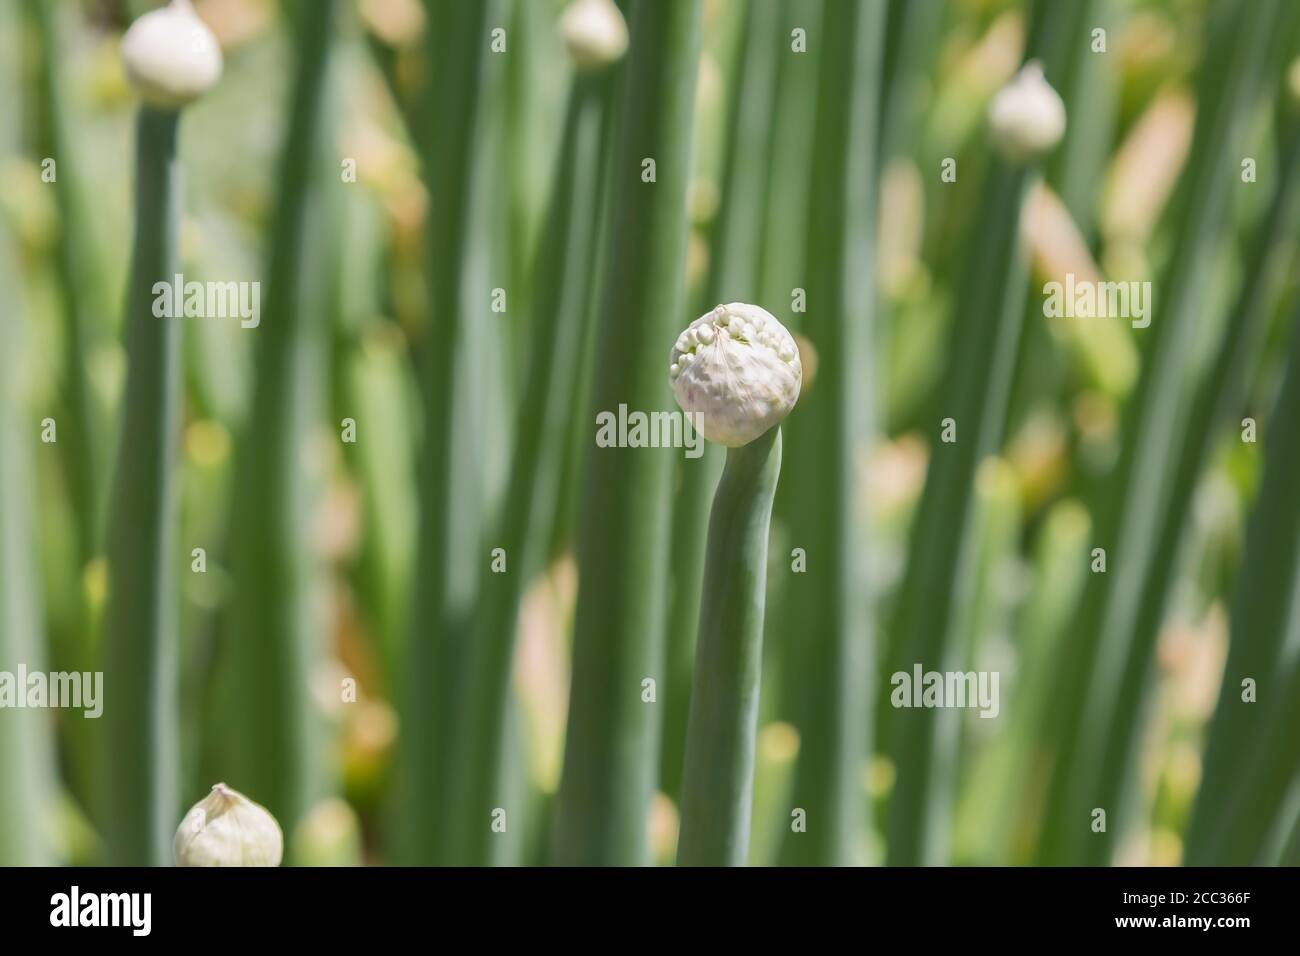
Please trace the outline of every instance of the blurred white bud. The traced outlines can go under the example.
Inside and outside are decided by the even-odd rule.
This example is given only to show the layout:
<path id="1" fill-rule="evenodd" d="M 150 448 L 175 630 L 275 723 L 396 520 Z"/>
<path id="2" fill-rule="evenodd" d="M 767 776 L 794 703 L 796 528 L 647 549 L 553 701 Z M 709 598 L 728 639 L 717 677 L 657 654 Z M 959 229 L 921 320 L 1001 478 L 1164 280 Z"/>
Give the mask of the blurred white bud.
<path id="1" fill-rule="evenodd" d="M 222 55 L 215 36 L 194 12 L 189 0 L 173 0 L 169 5 L 152 11 L 137 19 L 126 32 L 122 42 L 122 54 L 129 79 L 146 103 L 158 109 L 177 110 L 203 94 L 218 81 L 222 68 Z"/>
<path id="2" fill-rule="evenodd" d="M 670 377 L 676 399 L 684 411 L 702 415 L 701 431 L 707 439 L 730 448 L 748 444 L 784 419 L 799 397 L 802 374 L 799 351 L 791 334 L 775 317 L 760 307 L 743 303 L 720 305 L 696 320 L 680 334 L 671 352 Z"/>
<path id="3" fill-rule="evenodd" d="M 994 143 L 1005 158 L 1012 163 L 1029 163 L 1041 158 L 1058 144 L 1066 128 L 1066 113 L 1062 99 L 1045 79 L 1041 65 L 1036 61 L 1030 61 L 1001 89 L 994 96 L 989 106 L 988 117 Z"/>
<path id="4" fill-rule="evenodd" d="M 283 852 L 283 837 L 279 826 L 273 816 L 264 808 L 222 783 L 218 783 L 204 799 L 189 810 L 177 830 L 174 842 L 174 853 L 177 866 L 196 867 L 274 867 L 280 864 Z"/>
<path id="5" fill-rule="evenodd" d="M 622 57 L 628 45 L 628 34 L 623 15 L 612 0 L 574 0 L 564 11 L 561 21 L 562 34 L 570 56 L 579 72 L 598 71 L 611 65 Z"/>

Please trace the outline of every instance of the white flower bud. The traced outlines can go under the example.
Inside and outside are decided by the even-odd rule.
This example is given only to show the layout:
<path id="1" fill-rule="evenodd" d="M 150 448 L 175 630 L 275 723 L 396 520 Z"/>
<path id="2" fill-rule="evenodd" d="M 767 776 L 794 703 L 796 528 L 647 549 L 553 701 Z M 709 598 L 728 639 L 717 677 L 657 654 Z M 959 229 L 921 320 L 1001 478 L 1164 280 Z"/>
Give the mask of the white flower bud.
<path id="1" fill-rule="evenodd" d="M 585 72 L 601 70 L 613 64 L 623 56 L 628 44 L 628 31 L 622 14 L 612 0 L 574 0 L 564 11 L 561 21 L 562 34 L 570 56 L 578 70 Z"/>
<path id="2" fill-rule="evenodd" d="M 1060 97 L 1045 79 L 1041 65 L 1036 61 L 1030 61 L 994 96 L 989 106 L 988 117 L 995 145 L 1009 162 L 1020 164 L 1032 162 L 1042 157 L 1057 145 L 1063 135 L 1066 125 L 1065 107 Z"/>
<path id="3" fill-rule="evenodd" d="M 158 109 L 177 110 L 203 94 L 218 81 L 222 68 L 222 53 L 213 34 L 194 12 L 189 0 L 173 0 L 168 6 L 154 10 L 137 19 L 128 30 L 122 41 L 122 54 L 129 79 L 146 103 Z"/>
<path id="4" fill-rule="evenodd" d="M 198 867 L 228 867 L 279 866 L 283 852 L 283 838 L 279 825 L 267 810 L 220 782 L 213 787 L 209 795 L 189 810 L 177 830 L 174 842 L 174 854 L 177 866 Z"/>
<path id="5" fill-rule="evenodd" d="M 791 334 L 775 317 L 760 307 L 743 303 L 721 305 L 693 322 L 679 338 L 671 353 L 670 377 L 677 402 L 685 412 L 702 414 L 701 431 L 707 439 L 730 448 L 748 444 L 784 419 L 799 397 L 802 373 L 798 349 Z"/>

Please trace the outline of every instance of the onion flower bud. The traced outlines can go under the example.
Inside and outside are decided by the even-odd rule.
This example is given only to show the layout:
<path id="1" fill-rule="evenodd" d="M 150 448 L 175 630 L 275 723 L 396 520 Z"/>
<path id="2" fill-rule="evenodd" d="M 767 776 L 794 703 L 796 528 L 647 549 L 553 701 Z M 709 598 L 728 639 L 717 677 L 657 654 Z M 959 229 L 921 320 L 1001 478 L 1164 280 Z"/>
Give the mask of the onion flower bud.
<path id="1" fill-rule="evenodd" d="M 628 44 L 628 31 L 622 14 L 612 0 L 574 0 L 564 11 L 561 21 L 561 31 L 571 59 L 579 72 L 592 72 L 604 69 L 616 62 L 624 55 Z"/>
<path id="2" fill-rule="evenodd" d="M 760 307 L 743 303 L 720 305 L 691 323 L 681 334 L 672 348 L 669 374 L 677 402 L 684 411 L 699 415 L 699 427 L 705 438 L 728 447 L 744 446 L 784 420 L 799 397 L 802 373 L 799 351 L 792 335 L 775 317 Z"/>
<path id="3" fill-rule="evenodd" d="M 222 783 L 218 783 L 204 799 L 191 808 L 178 827 L 174 842 L 175 859 L 178 866 L 197 867 L 274 867 L 280 864 L 283 853 L 283 838 L 279 825 L 269 811 Z"/>
<path id="4" fill-rule="evenodd" d="M 152 11 L 137 19 L 127 31 L 122 41 L 122 54 L 129 79 L 148 105 L 161 110 L 178 110 L 203 94 L 217 82 L 222 70 L 222 54 L 215 36 L 195 13 L 189 0 L 173 0 L 169 5 Z"/>
<path id="5" fill-rule="evenodd" d="M 1001 89 L 995 94 L 989 106 L 988 119 L 995 145 L 1007 161 L 1017 164 L 1027 164 L 1040 159 L 1053 149 L 1063 136 L 1066 125 L 1066 113 L 1062 99 L 1045 79 L 1041 65 L 1036 61 L 1030 61 Z"/>

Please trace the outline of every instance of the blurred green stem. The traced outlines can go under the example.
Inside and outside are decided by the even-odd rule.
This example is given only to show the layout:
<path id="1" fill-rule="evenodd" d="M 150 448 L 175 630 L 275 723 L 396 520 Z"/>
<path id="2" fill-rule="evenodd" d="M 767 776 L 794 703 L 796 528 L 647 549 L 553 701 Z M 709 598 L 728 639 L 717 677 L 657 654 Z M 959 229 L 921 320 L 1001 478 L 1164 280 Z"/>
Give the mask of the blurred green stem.
<path id="1" fill-rule="evenodd" d="M 26 321 L 17 240 L 4 213 L 0 213 L 0 287 L 6 291 L 0 299 L 0 671 L 14 674 L 24 665 L 31 673 L 42 669 L 44 662 L 39 643 L 44 631 L 36 545 L 31 522 L 36 510 L 31 450 L 41 446 L 33 421 L 24 422 L 25 394 Z M 38 709 L 6 709 L 0 713 L 0 866 L 32 866 L 52 863 L 44 827 L 51 813 L 54 790 L 54 737 L 48 712 Z M 11 105 L 20 103 L 15 46 L 21 34 L 13 0 L 0 0 L 0 99 Z M 19 110 L 14 108 L 0 116 L 0 165 L 13 159 L 17 149 Z"/>
<path id="2" fill-rule="evenodd" d="M 589 265 L 595 254 L 600 194 L 602 79 L 579 76 L 572 89 L 553 189 L 535 276 L 537 295 L 532 326 L 531 364 L 519 407 L 515 446 L 504 513 L 493 547 L 504 551 L 506 570 L 485 576 L 468 680 L 468 719 L 455 751 L 452 772 L 463 787 L 458 802 L 461 862 L 480 865 L 494 861 L 490 814 L 497 807 L 505 807 L 501 762 L 505 751 L 511 669 L 520 602 L 525 588 L 541 569 L 547 552 L 574 393 L 578 384 L 569 363 L 579 353 L 588 317 Z"/>
<path id="3" fill-rule="evenodd" d="M 1300 444 L 1294 441 L 1294 423 L 1300 419 L 1300 311 L 1297 307 L 1292 324 L 1290 356 L 1284 379 L 1264 440 L 1266 455 L 1262 481 L 1248 529 L 1246 547 L 1230 617 L 1231 644 L 1219 703 L 1211 729 L 1204 781 L 1188 836 L 1187 863 L 1194 865 L 1259 865 L 1288 838 L 1295 797 L 1287 798 L 1300 769 L 1300 666 L 1300 512 L 1295 503 L 1295 492 L 1300 486 Z M 1246 679 L 1254 680 L 1255 696 L 1248 700 L 1243 686 Z"/>
<path id="4" fill-rule="evenodd" d="M 647 818 L 658 762 L 658 705 L 643 699 L 647 681 L 661 678 L 668 544 L 668 499 L 673 449 L 590 448 L 578 543 L 579 578 L 566 747 L 557 808 L 555 861 L 567 864 L 641 864 L 647 862 Z M 700 36 L 700 5 L 690 0 L 640 0 L 632 6 L 627 76 L 614 176 L 613 239 L 603 299 L 592 411 L 616 413 L 620 405 L 644 413 L 666 409 L 671 401 L 665 362 L 682 309 L 692 125 Z M 655 161 L 655 180 L 643 181 L 649 158 Z"/>
<path id="5" fill-rule="evenodd" d="M 865 523 L 858 475 L 872 434 L 871 323 L 875 314 L 876 145 L 878 99 L 885 6 L 882 0 L 831 0 L 825 6 L 808 213 L 806 276 L 807 311 L 801 324 L 816 358 L 805 357 L 805 388 L 787 433 L 789 543 L 805 554 L 806 571 L 790 574 L 782 639 L 800 648 L 792 660 L 797 725 L 801 742 L 792 794 L 793 806 L 806 812 L 806 830 L 786 832 L 781 862 L 804 865 L 844 865 L 859 860 L 865 799 L 861 780 L 868 747 L 873 644 L 867 589 Z"/>
<path id="6" fill-rule="evenodd" d="M 1141 734 L 1118 730 L 1142 727 L 1144 688 L 1151 679 L 1156 643 L 1178 562 L 1199 477 L 1211 458 L 1212 440 L 1242 406 L 1247 393 L 1247 371 L 1264 338 L 1280 276 L 1289 250 L 1285 238 L 1294 234 L 1300 203 L 1300 137 L 1293 132 L 1279 168 L 1280 180 L 1267 216 L 1246 251 L 1246 272 L 1237 303 L 1226 320 L 1213 365 L 1194 396 L 1172 483 L 1165 501 L 1156 554 L 1162 557 L 1151 562 L 1143 589 L 1144 598 L 1134 623 L 1131 641 L 1120 660 L 1098 662 L 1115 670 L 1099 670 L 1084 721 L 1092 730 L 1088 738 L 1089 752 L 1082 758 L 1088 766 L 1099 766 L 1095 806 L 1114 807 L 1109 823 L 1118 820 L 1121 792 L 1133 782 L 1133 762 Z M 1237 778 L 1230 768 L 1218 769 L 1216 758 L 1214 772 L 1206 777 L 1206 804 L 1219 789 L 1218 781 Z M 1233 724 L 1233 718 L 1225 716 L 1225 724 Z M 1099 855 L 1092 862 L 1106 862 Z"/>
<path id="7" fill-rule="evenodd" d="M 278 173 L 278 199 L 266 273 L 268 288 L 264 322 L 249 333 L 256 337 L 253 399 L 241 447 L 239 482 L 232 508 L 233 573 L 236 581 L 233 636 L 240 689 L 242 788 L 268 809 L 290 836 L 314 799 L 321 796 L 322 741 L 311 686 L 323 654 L 321 623 L 313 608 L 316 577 L 311 543 L 313 510 L 311 459 L 323 397 L 318 379 L 324 344 L 317 311 L 307 306 L 316 279 L 308 267 L 317 237 L 308 226 L 322 149 L 327 68 L 335 9 L 334 0 L 323 0 L 294 11 L 298 61 L 287 128 Z"/>
<path id="8" fill-rule="evenodd" d="M 101 820 L 110 865 L 165 865 L 171 863 L 171 842 L 179 816 L 178 761 L 179 689 L 177 667 L 176 567 L 177 563 L 174 466 L 181 407 L 180 352 L 181 318 L 153 316 L 154 283 L 171 281 L 177 270 L 181 172 L 175 149 L 179 114 L 141 107 L 137 127 L 136 226 L 125 328 L 128 362 L 121 433 L 108 535 L 109 589 L 104 652 L 104 682 L 114 697 L 104 711 L 106 789 Z"/>
<path id="9" fill-rule="evenodd" d="M 967 605 L 977 547 L 972 510 L 975 477 L 981 461 L 1000 447 L 1028 287 L 1028 266 L 1020 245 L 1020 212 L 1036 172 L 998 162 L 992 170 L 970 244 L 972 249 L 956 315 L 942 413 L 953 422 L 955 434 L 952 442 L 934 442 L 894 618 L 890 672 L 910 672 L 914 665 L 940 672 L 961 669 L 963 623 L 955 610 Z M 898 777 L 888 805 L 888 862 L 892 865 L 930 865 L 948 862 L 953 778 L 958 732 L 958 712 L 951 709 L 900 708 L 890 715 L 892 754 Z"/>
<path id="10" fill-rule="evenodd" d="M 89 392 L 87 357 L 93 332 L 90 299 L 98 285 L 89 268 L 92 259 L 78 176 L 78 156 L 82 153 L 70 136 L 69 106 L 60 66 L 66 60 L 59 20 L 64 8 L 45 2 L 30 2 L 41 36 L 39 83 L 44 123 L 40 145 L 57 164 L 56 197 L 60 223 L 57 249 L 64 321 L 63 344 L 63 402 L 66 412 L 61 421 L 60 446 L 66 456 L 66 473 L 75 514 L 80 569 L 98 553 L 102 504 L 99 487 L 101 457 L 96 434 L 100 417 Z"/>
<path id="11" fill-rule="evenodd" d="M 1227 192 L 1237 161 L 1237 148 L 1255 104 L 1275 3 L 1260 2 L 1241 9 L 1220 5 L 1215 21 L 1231 31 L 1224 43 L 1210 45 L 1200 87 L 1201 97 L 1190 161 L 1178 189 L 1183 201 L 1175 225 L 1175 244 L 1150 328 L 1137 333 L 1148 338 L 1139 385 L 1128 403 L 1123 449 L 1098 513 L 1093 546 L 1105 549 L 1109 571 L 1090 575 L 1058 675 L 1052 733 L 1056 742 L 1053 774 L 1039 846 L 1039 863 L 1101 862 L 1113 852 L 1121 808 L 1114 802 L 1119 792 L 1109 786 L 1123 776 L 1132 745 L 1115 737 L 1133 738 L 1140 732 L 1137 709 L 1117 701 L 1128 657 L 1133 656 L 1127 693 L 1137 700 L 1132 681 L 1144 679 L 1148 647 L 1158 626 L 1165 589 L 1151 586 L 1153 564 L 1173 562 L 1175 555 L 1160 548 L 1163 522 L 1166 547 L 1185 517 L 1169 507 L 1186 501 L 1170 494 L 1171 482 L 1193 480 L 1174 466 L 1192 468 L 1201 456 L 1195 447 L 1184 453 L 1179 446 L 1184 429 L 1201 430 L 1207 423 L 1191 419 L 1182 400 L 1189 341 L 1201 311 L 1203 281 L 1225 218 Z M 1112 816 L 1106 833 L 1094 834 L 1089 827 L 1090 812 L 1099 806 Z M 1106 764 L 1103 752 L 1118 745 L 1118 753 Z M 1214 401 L 1205 398 L 1202 410 L 1214 408 Z M 1115 777 L 1102 780 L 1103 766 Z"/>
<path id="12" fill-rule="evenodd" d="M 450 853 L 453 781 L 447 776 L 460 717 L 465 652 L 471 632 L 479 563 L 467 556 L 480 554 L 480 440 L 477 434 L 481 369 L 475 367 L 474 324 L 468 320 L 462 273 L 472 254 L 471 207 L 484 116 L 480 106 L 491 3 L 427 0 L 427 87 L 417 134 L 429 193 L 427 269 L 431 318 L 425 339 L 420 343 L 424 400 L 423 444 L 419 465 L 419 524 L 407 685 L 404 689 L 403 733 L 407 774 L 403 816 L 408 863 L 446 863 Z"/>

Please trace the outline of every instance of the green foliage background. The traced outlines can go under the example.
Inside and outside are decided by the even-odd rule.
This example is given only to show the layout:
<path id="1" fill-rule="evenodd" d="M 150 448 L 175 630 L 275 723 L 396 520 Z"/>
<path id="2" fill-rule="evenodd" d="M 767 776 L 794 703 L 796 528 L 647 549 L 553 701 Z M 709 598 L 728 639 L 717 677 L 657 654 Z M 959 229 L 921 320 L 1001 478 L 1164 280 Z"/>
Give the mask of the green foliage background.
<path id="1" fill-rule="evenodd" d="M 596 411 L 673 409 L 666 364 L 675 333 L 719 301 L 758 303 L 798 334 L 806 380 L 789 419 L 772 528 L 749 863 L 1268 864 L 1300 862 L 1300 258 L 1300 4 L 1279 0 L 622 0 L 631 46 L 611 69 L 575 75 L 560 35 L 561 0 L 195 0 L 227 58 L 220 84 L 180 116 L 175 143 L 180 179 L 166 191 L 167 145 L 130 90 L 119 59 L 120 36 L 149 0 L 0 0 L 0 670 L 104 671 L 104 720 L 67 710 L 0 709 L 0 864 L 170 863 L 168 833 L 218 779 L 268 806 L 283 825 L 289 864 L 672 862 L 709 510 L 721 455 L 594 446 Z M 984 120 L 989 98 L 1032 58 L 1066 103 L 1066 138 L 1040 166 L 1013 169 L 997 157 Z M 261 282 L 260 327 L 225 318 L 151 319 L 131 282 L 133 251 L 142 276 L 171 256 L 188 280 Z M 891 673 L 924 668 L 998 672 L 1000 715 L 890 707 Z M 1044 316 L 1044 284 L 1066 276 L 1152 282 L 1152 322 Z"/>

